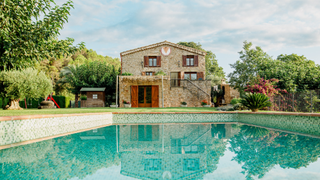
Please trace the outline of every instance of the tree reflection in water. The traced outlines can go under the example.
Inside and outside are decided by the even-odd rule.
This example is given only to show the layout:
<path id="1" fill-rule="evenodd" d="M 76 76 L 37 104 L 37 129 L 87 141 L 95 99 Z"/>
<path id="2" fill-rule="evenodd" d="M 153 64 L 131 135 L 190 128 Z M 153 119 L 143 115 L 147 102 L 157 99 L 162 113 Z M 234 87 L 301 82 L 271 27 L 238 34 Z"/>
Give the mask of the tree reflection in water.
<path id="1" fill-rule="evenodd" d="M 307 167 L 311 163 L 317 161 L 320 154 L 320 139 L 281 132 L 268 130 L 267 129 L 243 125 L 239 133 L 229 140 L 231 146 L 229 149 L 237 155 L 232 159 L 242 165 L 242 173 L 245 174 L 247 179 L 253 179 L 254 176 L 261 178 L 276 165 L 280 165 L 281 168 L 291 168 L 298 169 L 301 167 Z"/>

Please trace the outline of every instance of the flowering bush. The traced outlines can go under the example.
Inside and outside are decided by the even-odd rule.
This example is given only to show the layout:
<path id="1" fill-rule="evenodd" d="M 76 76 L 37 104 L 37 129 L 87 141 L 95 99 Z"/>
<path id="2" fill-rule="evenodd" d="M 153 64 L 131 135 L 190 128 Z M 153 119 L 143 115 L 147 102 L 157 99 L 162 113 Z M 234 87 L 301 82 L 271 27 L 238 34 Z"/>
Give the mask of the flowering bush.
<path id="1" fill-rule="evenodd" d="M 128 101 L 123 101 L 124 104 L 130 104 L 130 102 Z"/>
<path id="2" fill-rule="evenodd" d="M 258 75 L 258 77 L 251 82 L 251 83 L 246 86 L 245 90 L 246 92 L 255 93 L 259 93 L 269 96 L 267 97 L 271 97 L 278 94 L 283 93 L 287 93 L 287 91 L 286 90 L 282 90 L 278 88 L 275 87 L 277 87 L 275 84 L 280 81 L 279 80 L 274 78 L 269 80 L 265 80 L 264 78 L 260 78 Z"/>
<path id="3" fill-rule="evenodd" d="M 207 100 L 203 100 L 201 103 L 201 105 L 207 105 L 208 104 Z"/>

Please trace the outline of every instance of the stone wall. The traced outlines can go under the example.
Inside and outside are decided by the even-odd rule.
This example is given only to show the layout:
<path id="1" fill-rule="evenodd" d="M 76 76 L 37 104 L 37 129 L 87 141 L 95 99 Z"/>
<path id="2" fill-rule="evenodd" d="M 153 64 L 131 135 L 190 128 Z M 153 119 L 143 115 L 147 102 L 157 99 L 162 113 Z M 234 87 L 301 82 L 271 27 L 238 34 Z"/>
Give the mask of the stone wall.
<path id="1" fill-rule="evenodd" d="M 179 107 L 182 101 L 187 102 L 188 107 L 201 107 L 201 101 L 205 99 L 210 102 L 211 97 L 202 92 L 196 87 L 197 86 L 202 89 L 210 95 L 211 90 L 211 86 L 210 81 L 191 81 L 196 85 L 195 86 L 187 82 L 188 81 L 181 80 L 181 87 L 170 87 L 170 79 L 168 76 L 164 76 L 163 81 L 163 88 L 162 85 L 162 81 L 161 76 L 119 76 L 119 97 L 120 107 L 124 107 L 122 101 L 131 101 L 131 85 L 148 85 L 159 85 L 159 107 L 162 107 L 162 97 L 164 102 L 164 107 Z M 162 90 L 163 92 L 163 98 L 162 95 Z"/>
<path id="2" fill-rule="evenodd" d="M 165 72 L 169 76 L 171 72 L 205 72 L 205 56 L 191 52 L 175 47 L 167 45 L 160 46 L 136 52 L 122 56 L 122 72 L 127 72 L 131 73 L 135 76 L 139 76 L 143 73 L 140 72 L 146 72 L 150 71 L 153 72 L 157 72 L 161 70 Z M 198 67 L 182 67 L 182 55 L 198 55 Z M 161 56 L 161 67 L 144 67 L 144 56 Z M 163 56 L 160 51 L 162 47 L 171 47 L 171 53 L 167 56 Z"/>
<path id="3" fill-rule="evenodd" d="M 231 88 L 229 84 L 224 84 L 220 85 L 222 86 L 223 89 L 224 87 L 225 93 L 224 97 L 225 103 L 222 104 L 230 104 L 231 100 L 235 98 L 239 98 L 240 97 L 240 93 L 235 89 L 232 88 L 232 86 Z"/>

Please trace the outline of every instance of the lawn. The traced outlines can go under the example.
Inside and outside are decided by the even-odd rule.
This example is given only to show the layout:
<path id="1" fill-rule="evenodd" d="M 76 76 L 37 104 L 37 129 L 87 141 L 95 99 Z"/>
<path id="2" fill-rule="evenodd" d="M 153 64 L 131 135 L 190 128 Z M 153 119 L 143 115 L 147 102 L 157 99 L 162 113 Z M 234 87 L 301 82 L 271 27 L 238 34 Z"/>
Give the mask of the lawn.
<path id="1" fill-rule="evenodd" d="M 0 116 L 12 116 L 27 115 L 48 114 L 64 114 L 83 113 L 91 113 L 112 112 L 205 112 L 216 111 L 216 108 L 210 108 L 212 107 L 207 108 L 203 107 L 180 107 L 158 108 L 113 108 L 106 107 L 102 108 L 76 108 L 46 109 L 35 109 L 13 110 L 0 110 Z"/>

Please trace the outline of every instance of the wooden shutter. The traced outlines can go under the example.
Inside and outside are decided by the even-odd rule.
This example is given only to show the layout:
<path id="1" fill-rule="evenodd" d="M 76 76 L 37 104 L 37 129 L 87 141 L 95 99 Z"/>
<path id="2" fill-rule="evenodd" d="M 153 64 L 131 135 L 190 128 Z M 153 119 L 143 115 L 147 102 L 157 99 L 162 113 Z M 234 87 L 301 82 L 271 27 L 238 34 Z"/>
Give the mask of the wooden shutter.
<path id="1" fill-rule="evenodd" d="M 194 58 L 194 66 L 197 67 L 198 67 L 198 55 L 195 55 Z"/>
<path id="2" fill-rule="evenodd" d="M 138 86 L 131 86 L 131 107 L 138 107 Z"/>
<path id="3" fill-rule="evenodd" d="M 146 72 L 141 72 L 141 75 L 144 76 L 146 75 Z"/>
<path id="4" fill-rule="evenodd" d="M 157 56 L 157 67 L 161 67 L 161 56 Z"/>
<path id="5" fill-rule="evenodd" d="M 149 67 L 149 57 L 148 56 L 144 56 L 144 67 Z"/>
<path id="6" fill-rule="evenodd" d="M 159 107 L 159 86 L 152 86 L 152 98 L 151 107 Z"/>
<path id="7" fill-rule="evenodd" d="M 201 77 L 201 80 L 204 80 L 204 77 L 203 72 L 197 72 L 197 77 L 199 81 Z"/>
<path id="8" fill-rule="evenodd" d="M 182 56 L 182 67 L 186 67 L 186 60 L 187 56 L 183 55 Z"/>

